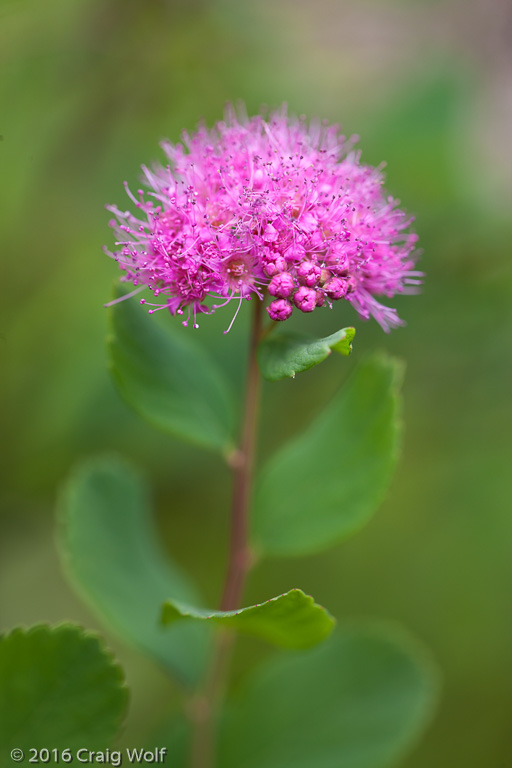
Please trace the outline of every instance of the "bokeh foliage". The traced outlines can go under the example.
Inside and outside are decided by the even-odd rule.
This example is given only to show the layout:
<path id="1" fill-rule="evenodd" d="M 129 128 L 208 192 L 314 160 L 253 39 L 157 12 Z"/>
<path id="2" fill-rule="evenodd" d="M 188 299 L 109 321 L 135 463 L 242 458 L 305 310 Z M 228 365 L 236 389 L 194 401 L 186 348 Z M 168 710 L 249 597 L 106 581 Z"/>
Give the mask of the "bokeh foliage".
<path id="1" fill-rule="evenodd" d="M 123 179 L 135 184 L 140 163 L 159 157 L 158 140 L 220 116 L 223 101 L 244 98 L 250 111 L 287 100 L 293 111 L 325 116 L 360 134 L 364 160 L 387 163 L 388 188 L 416 215 L 427 278 L 423 295 L 398 302 L 409 327 L 386 338 L 375 324 L 360 324 L 349 307 L 294 320 L 294 330 L 325 336 L 344 326 L 357 325 L 357 345 L 348 361 L 335 355 L 311 372 L 265 387 L 266 414 L 261 427 L 261 456 L 267 457 L 316 413 L 365 350 L 381 347 L 406 359 L 404 455 L 383 508 L 365 532 L 322 558 L 261 564 L 248 588 L 247 605 L 263 592 L 275 595 L 298 584 L 338 615 L 369 614 L 399 619 L 429 644 L 444 670 L 446 696 L 437 722 L 408 765 L 423 768 L 502 766 L 512 759 L 509 737 L 512 668 L 510 468 L 511 290 L 509 143 L 500 139 L 507 104 L 500 85 L 510 74 L 510 58 L 499 31 L 507 28 L 506 4 L 472 2 L 406 3 L 395 0 L 320 3 L 148 0 L 7 1 L 1 8 L 2 185 L 0 189 L 4 264 L 10 280 L 1 305 L 2 408 L 2 630 L 15 624 L 69 618 L 96 625 L 63 583 L 52 539 L 55 487 L 79 458 L 113 448 L 134 460 L 155 482 L 160 527 L 180 564 L 191 557 L 209 605 L 216 603 L 223 571 L 229 477 L 216 457 L 182 445 L 144 426 L 119 402 L 105 368 L 106 310 L 116 269 L 100 251 L 109 239 L 104 202 L 124 203 Z M 153 702 L 170 695 L 153 669 L 119 646 L 134 694 L 130 740 L 147 735 L 159 708 Z M 200 338 L 240 390 L 247 318 L 240 317 L 227 338 L 222 334 L 231 317 L 220 313 L 201 322 Z M 245 640 L 236 659 L 238 673 L 252 665 L 263 648 Z"/>

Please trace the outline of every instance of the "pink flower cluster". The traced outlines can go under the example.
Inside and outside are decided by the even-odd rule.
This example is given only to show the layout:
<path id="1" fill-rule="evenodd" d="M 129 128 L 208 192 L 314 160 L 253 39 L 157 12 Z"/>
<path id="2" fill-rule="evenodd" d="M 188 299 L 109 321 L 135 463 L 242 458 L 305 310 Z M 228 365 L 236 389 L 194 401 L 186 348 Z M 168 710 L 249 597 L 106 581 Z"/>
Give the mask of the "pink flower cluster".
<path id="1" fill-rule="evenodd" d="M 360 155 L 334 125 L 289 117 L 284 107 L 267 118 L 239 116 L 230 107 L 224 120 L 210 130 L 201 125 L 193 135 L 183 134 L 183 144 L 162 143 L 169 165 L 143 169 L 146 192 L 139 190 L 136 197 L 125 187 L 139 215 L 107 206 L 116 218 L 110 222 L 116 234 L 118 250 L 110 254 L 125 273 L 123 278 L 141 289 L 148 286 L 164 303 L 151 305 L 181 315 L 186 311 L 196 327 L 198 313 L 210 313 L 234 299 L 239 299 L 237 313 L 244 298 L 272 296 L 267 312 L 272 320 L 285 321 L 295 309 L 306 313 L 346 298 L 365 320 L 373 315 L 385 331 L 402 323 L 395 310 L 382 304 L 374 297 L 416 292 L 422 274 L 413 270 L 416 235 L 408 231 L 411 221 L 397 206 L 397 201 L 384 195 L 381 169 L 360 164 Z"/>

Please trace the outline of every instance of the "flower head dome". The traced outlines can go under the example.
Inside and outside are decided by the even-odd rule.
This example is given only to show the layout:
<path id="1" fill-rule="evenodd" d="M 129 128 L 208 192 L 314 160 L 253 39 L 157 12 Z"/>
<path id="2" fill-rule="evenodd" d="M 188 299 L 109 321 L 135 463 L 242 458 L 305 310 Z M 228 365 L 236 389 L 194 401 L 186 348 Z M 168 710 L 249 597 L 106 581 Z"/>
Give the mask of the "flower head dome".
<path id="1" fill-rule="evenodd" d="M 295 311 L 310 312 L 343 299 L 350 302 L 363 318 L 374 317 L 386 331 L 402 323 L 395 310 L 381 304 L 376 297 L 415 292 L 422 273 L 414 271 L 414 252 L 417 236 L 409 231 L 411 220 L 384 191 L 381 169 L 360 164 L 360 153 L 340 134 L 338 126 L 288 116 L 285 106 L 266 117 L 239 116 L 229 107 L 225 119 L 209 130 L 202 124 L 194 134 L 183 134 L 183 144 L 162 143 L 169 165 L 143 169 L 145 188 L 134 195 L 126 188 L 138 215 L 108 205 L 115 218 L 111 223 L 116 235 L 118 250 L 111 254 L 124 272 L 123 279 L 141 288 L 148 286 L 161 303 L 152 304 L 152 308 L 168 308 L 172 314 L 186 315 L 185 325 L 200 313 L 209 313 L 237 298 L 237 312 L 244 298 L 264 298 L 267 290 L 272 300 L 266 310 L 272 320 L 285 321 Z"/>

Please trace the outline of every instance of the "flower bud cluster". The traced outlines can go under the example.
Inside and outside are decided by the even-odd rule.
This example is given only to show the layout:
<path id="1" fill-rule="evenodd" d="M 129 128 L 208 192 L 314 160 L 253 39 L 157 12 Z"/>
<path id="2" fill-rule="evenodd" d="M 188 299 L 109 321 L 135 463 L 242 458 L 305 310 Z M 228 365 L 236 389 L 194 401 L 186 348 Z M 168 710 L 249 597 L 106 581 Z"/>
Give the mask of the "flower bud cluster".
<path id="1" fill-rule="evenodd" d="M 111 222 L 117 237 L 117 251 L 107 253 L 116 259 L 124 273 L 123 279 L 139 287 L 149 287 L 164 303 L 153 304 L 151 311 L 165 307 L 173 314 L 189 313 L 183 324 L 188 324 L 192 312 L 195 326 L 198 314 L 207 314 L 235 299 L 241 300 L 271 294 L 267 312 L 272 320 L 285 321 L 296 309 L 306 313 L 345 298 L 365 319 L 373 315 L 385 330 L 402 323 L 395 310 L 381 304 L 375 297 L 416 292 L 422 274 L 413 270 L 416 236 L 408 231 L 411 221 L 397 206 L 397 201 L 383 195 L 381 170 L 360 164 L 360 156 L 334 126 L 288 117 L 284 107 L 267 118 L 238 116 L 230 108 L 225 119 L 210 130 L 201 125 L 194 134 L 183 136 L 183 145 L 162 144 L 170 164 L 143 169 L 146 192 L 140 189 L 136 197 L 126 188 L 139 215 L 108 206 L 115 218 Z"/>

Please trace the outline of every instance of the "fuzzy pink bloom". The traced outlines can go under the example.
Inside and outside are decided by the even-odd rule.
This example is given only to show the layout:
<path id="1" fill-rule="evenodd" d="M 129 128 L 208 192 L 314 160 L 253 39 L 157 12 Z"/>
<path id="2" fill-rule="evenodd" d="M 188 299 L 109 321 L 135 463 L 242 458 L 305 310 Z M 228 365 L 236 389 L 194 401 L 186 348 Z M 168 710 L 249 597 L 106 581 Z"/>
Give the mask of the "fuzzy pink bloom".
<path id="1" fill-rule="evenodd" d="M 268 315 L 281 321 L 291 316 L 294 306 L 305 313 L 344 298 L 365 318 L 374 317 L 386 331 L 402 323 L 395 310 L 383 305 L 374 297 L 416 292 L 422 274 L 413 270 L 416 235 L 408 231 L 411 221 L 397 206 L 397 201 L 384 195 L 381 169 L 360 164 L 360 153 L 353 150 L 354 139 L 346 140 L 335 125 L 288 117 L 284 107 L 267 118 L 239 116 L 229 107 L 225 120 L 210 130 L 201 125 L 193 135 L 183 134 L 183 144 L 162 144 L 170 164 L 143 169 L 146 191 L 127 192 L 138 211 L 137 215 L 107 206 L 116 218 L 110 222 L 116 234 L 117 251 L 107 253 L 117 260 L 124 274 L 122 279 L 142 288 L 147 286 L 163 303 L 151 305 L 180 315 L 187 311 L 186 326 L 192 314 L 196 326 L 198 313 L 209 313 L 235 299 L 264 298 L 267 289 L 276 298 Z"/>

